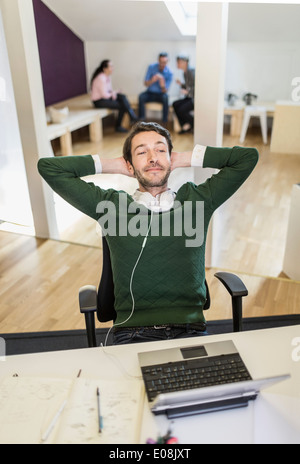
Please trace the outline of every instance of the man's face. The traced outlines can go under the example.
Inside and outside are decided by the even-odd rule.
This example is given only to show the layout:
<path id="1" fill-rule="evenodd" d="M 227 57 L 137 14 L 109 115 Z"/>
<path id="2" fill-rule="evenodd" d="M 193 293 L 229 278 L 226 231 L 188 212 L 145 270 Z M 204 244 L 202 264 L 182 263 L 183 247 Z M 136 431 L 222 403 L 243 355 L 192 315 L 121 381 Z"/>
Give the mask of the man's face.
<path id="1" fill-rule="evenodd" d="M 185 70 L 186 70 L 187 66 L 187 62 L 185 60 L 179 59 L 177 61 L 177 65 L 178 69 Z"/>
<path id="2" fill-rule="evenodd" d="M 140 185 L 140 191 L 146 191 L 150 188 L 157 187 L 162 187 L 166 186 L 171 172 L 171 163 L 168 145 L 166 138 L 159 134 L 153 131 L 154 132 L 143 132 L 136 135 L 132 141 L 132 165 L 128 162 L 128 167 L 131 173 L 135 175 Z"/>
<path id="3" fill-rule="evenodd" d="M 168 57 L 160 57 L 159 60 L 159 68 L 162 72 L 164 70 L 168 63 Z"/>

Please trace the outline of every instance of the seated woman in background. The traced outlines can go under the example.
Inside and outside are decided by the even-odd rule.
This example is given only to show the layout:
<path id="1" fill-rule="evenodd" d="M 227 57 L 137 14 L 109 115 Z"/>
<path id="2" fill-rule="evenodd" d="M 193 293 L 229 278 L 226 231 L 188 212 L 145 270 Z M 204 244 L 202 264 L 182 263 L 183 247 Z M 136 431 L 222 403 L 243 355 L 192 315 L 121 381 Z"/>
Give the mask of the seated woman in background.
<path id="1" fill-rule="evenodd" d="M 127 130 L 122 127 L 122 119 L 127 112 L 132 123 L 136 123 L 138 119 L 131 107 L 129 102 L 126 96 L 113 90 L 111 76 L 113 72 L 113 63 L 109 60 L 104 60 L 94 73 L 91 80 L 91 98 L 93 103 L 96 108 L 106 108 L 120 111 L 119 112 L 116 124 L 116 132 L 127 132 Z"/>

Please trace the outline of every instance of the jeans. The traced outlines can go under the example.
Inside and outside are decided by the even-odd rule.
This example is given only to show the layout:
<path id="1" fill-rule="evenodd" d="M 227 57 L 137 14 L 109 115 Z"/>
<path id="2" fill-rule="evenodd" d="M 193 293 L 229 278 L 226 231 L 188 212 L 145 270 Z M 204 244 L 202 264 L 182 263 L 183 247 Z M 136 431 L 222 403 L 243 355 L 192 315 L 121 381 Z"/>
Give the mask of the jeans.
<path id="1" fill-rule="evenodd" d="M 189 327 L 189 324 L 186 324 L 186 327 L 178 328 L 179 327 L 174 328 L 170 327 L 164 328 L 157 328 L 159 329 L 142 327 L 133 329 L 131 328 L 127 328 L 115 330 L 113 334 L 113 345 L 127 344 L 132 343 L 138 343 L 154 341 L 158 341 L 176 339 L 195 337 L 204 336 L 208 335 L 204 324 L 203 330 L 198 330 Z"/>
<path id="2" fill-rule="evenodd" d="M 164 104 L 163 105 L 163 122 L 168 122 L 169 104 L 169 102 L 168 95 L 163 93 L 156 93 L 148 91 L 147 91 L 139 95 L 139 118 L 141 119 L 145 119 L 145 104 L 148 103 L 156 102 Z"/>

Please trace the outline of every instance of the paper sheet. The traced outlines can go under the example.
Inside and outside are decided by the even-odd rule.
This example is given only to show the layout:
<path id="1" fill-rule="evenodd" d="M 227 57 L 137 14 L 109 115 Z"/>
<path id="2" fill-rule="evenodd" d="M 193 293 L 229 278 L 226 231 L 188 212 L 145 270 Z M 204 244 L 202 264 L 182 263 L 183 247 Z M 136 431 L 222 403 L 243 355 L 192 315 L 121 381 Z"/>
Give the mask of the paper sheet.
<path id="1" fill-rule="evenodd" d="M 80 379 L 80 381 L 75 383 L 55 440 L 56 443 L 62 443 L 71 444 L 75 443 L 88 444 L 131 444 L 138 443 L 141 426 L 142 412 L 143 400 L 142 402 L 143 389 L 141 383 L 137 381 L 123 381 L 119 383 L 113 382 L 84 379 Z M 101 414 L 103 417 L 103 430 L 101 434 L 99 432 L 97 397 L 96 393 L 98 386 L 100 390 Z"/>
<path id="2" fill-rule="evenodd" d="M 0 386 L 0 444 L 31 444 L 40 443 L 43 435 L 46 431 L 54 416 L 68 396 L 73 382 L 72 380 L 64 379 L 32 378 L 20 377 L 16 378 L 12 377 L 4 380 Z"/>
<path id="3" fill-rule="evenodd" d="M 27 444 L 42 443 L 42 438 L 60 409 L 65 400 L 67 400 L 65 407 L 47 440 L 47 443 L 76 443 L 80 444 L 97 443 L 138 443 L 141 424 L 144 388 L 139 380 L 125 381 L 118 383 L 114 381 L 93 380 L 81 378 L 75 379 L 58 379 L 21 377 L 15 378 L 10 377 L 4 380 L 0 386 L 0 444 Z M 97 392 L 98 386 L 101 394 L 101 414 L 103 418 L 103 432 L 99 434 Z"/>

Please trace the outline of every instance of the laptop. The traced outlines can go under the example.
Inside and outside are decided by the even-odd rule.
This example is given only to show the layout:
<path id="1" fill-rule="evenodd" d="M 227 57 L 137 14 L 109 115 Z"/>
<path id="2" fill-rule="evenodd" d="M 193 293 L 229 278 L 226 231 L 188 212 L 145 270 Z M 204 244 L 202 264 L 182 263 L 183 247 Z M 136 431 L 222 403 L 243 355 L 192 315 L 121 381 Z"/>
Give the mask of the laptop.
<path id="1" fill-rule="evenodd" d="M 151 411 L 156 415 L 165 414 L 171 419 L 180 417 L 248 406 L 250 400 L 255 400 L 261 390 L 281 381 L 287 380 L 291 375 L 285 375 L 254 380 L 251 375 L 233 342 L 229 340 L 227 341 L 207 343 L 184 347 L 179 347 L 163 350 L 138 353 L 139 362 Z"/>

